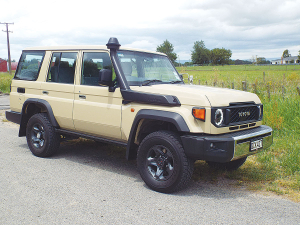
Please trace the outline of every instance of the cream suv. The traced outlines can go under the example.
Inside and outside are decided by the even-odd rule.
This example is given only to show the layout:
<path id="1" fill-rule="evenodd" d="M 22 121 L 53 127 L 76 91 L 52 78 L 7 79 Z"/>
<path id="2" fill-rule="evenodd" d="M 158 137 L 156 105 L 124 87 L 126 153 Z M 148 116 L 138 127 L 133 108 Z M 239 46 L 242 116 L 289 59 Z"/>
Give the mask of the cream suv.
<path id="1" fill-rule="evenodd" d="M 185 187 L 192 177 L 194 160 L 205 160 L 210 166 L 230 170 L 236 169 L 242 165 L 248 156 L 268 148 L 273 142 L 272 128 L 262 125 L 263 107 L 259 99 L 255 94 L 234 90 L 194 85 L 186 85 L 166 55 L 161 53 L 122 48 L 116 38 L 110 38 L 106 46 L 50 47 L 29 48 L 23 51 L 18 67 L 11 85 L 10 101 L 11 111 L 6 111 L 6 118 L 11 121 L 20 124 L 19 136 L 26 136 L 29 148 L 34 155 L 41 157 L 49 157 L 57 151 L 62 137 L 71 136 L 89 138 L 94 140 L 112 143 L 126 147 L 126 159 L 136 159 L 138 170 L 142 178 L 151 189 L 161 192 L 173 192 Z"/>

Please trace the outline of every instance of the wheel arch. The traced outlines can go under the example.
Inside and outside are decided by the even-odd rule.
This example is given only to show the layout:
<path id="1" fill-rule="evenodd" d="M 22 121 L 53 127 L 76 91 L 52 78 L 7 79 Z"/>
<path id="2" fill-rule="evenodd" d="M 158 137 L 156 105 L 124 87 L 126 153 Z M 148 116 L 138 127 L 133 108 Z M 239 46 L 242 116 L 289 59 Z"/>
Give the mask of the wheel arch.
<path id="1" fill-rule="evenodd" d="M 190 131 L 183 117 L 179 114 L 175 112 L 162 111 L 160 110 L 143 109 L 138 112 L 133 122 L 128 141 L 126 152 L 126 159 L 129 160 L 136 158 L 137 149 L 138 145 L 136 142 L 141 142 L 145 134 L 160 130 L 170 130 L 185 133 Z M 151 126 L 147 126 L 147 125 L 151 123 Z"/>
<path id="2" fill-rule="evenodd" d="M 19 137 L 26 136 L 26 128 L 28 121 L 32 115 L 33 115 L 37 113 L 43 112 L 47 113 L 49 119 L 53 127 L 54 127 L 58 128 L 59 126 L 54 116 L 53 111 L 50 104 L 46 100 L 33 98 L 29 98 L 24 102 L 21 113 L 21 117 L 19 133 Z"/>

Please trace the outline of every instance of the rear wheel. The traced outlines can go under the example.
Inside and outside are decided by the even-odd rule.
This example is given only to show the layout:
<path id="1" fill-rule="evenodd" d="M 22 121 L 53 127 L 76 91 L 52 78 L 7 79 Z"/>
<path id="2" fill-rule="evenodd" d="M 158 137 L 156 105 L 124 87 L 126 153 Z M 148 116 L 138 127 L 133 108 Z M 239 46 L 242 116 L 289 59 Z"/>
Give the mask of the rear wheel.
<path id="1" fill-rule="evenodd" d="M 207 163 L 210 167 L 221 170 L 226 170 L 231 171 L 236 170 L 241 166 L 243 165 L 247 158 L 248 157 L 243 157 L 245 158 L 242 158 L 232 161 L 224 163 L 214 162 L 207 161 Z"/>
<path id="2" fill-rule="evenodd" d="M 186 157 L 179 137 L 175 133 L 166 131 L 159 131 L 150 134 L 144 138 L 138 149 L 137 162 L 138 169 L 141 176 L 145 183 L 152 189 L 159 192 L 171 193 L 186 187 L 191 178 L 193 171 L 193 161 Z"/>
<path id="3" fill-rule="evenodd" d="M 32 116 L 29 120 L 26 129 L 26 133 L 27 143 L 29 147 L 29 148 L 34 155 L 40 157 L 47 157 L 53 155 L 58 148 L 59 148 L 60 142 L 60 137 L 55 131 L 55 129 L 50 122 L 46 113 L 40 113 Z"/>

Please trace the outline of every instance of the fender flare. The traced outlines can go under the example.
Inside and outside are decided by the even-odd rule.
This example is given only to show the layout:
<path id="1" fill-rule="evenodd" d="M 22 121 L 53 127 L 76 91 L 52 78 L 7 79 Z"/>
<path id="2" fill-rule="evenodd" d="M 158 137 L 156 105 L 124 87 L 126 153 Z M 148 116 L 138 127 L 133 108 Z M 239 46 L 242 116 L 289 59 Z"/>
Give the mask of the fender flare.
<path id="1" fill-rule="evenodd" d="M 53 127 L 58 128 L 59 128 L 59 125 L 56 120 L 54 116 L 53 111 L 50 104 L 46 100 L 34 98 L 29 98 L 24 102 L 21 113 L 21 117 L 19 133 L 19 137 L 25 136 L 26 134 L 26 126 L 29 119 L 26 113 L 27 106 L 30 104 L 34 104 L 40 106 L 45 109 L 46 109 L 48 117 Z"/>
<path id="2" fill-rule="evenodd" d="M 183 117 L 179 114 L 175 112 L 171 112 L 158 110 L 146 109 L 142 109 L 137 113 L 133 122 L 128 141 L 126 152 L 126 159 L 128 160 L 137 158 L 136 157 L 136 149 L 133 147 L 135 146 L 134 141 L 136 134 L 138 125 L 141 119 L 149 119 L 162 121 L 172 123 L 176 128 L 179 132 L 190 132 L 190 130 L 185 121 Z"/>

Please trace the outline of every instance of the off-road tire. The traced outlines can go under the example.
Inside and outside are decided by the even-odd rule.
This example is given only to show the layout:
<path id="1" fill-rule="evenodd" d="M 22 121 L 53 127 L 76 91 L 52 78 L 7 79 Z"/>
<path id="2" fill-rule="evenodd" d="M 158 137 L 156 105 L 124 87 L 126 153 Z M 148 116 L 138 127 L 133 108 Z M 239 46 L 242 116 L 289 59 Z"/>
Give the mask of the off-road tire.
<path id="1" fill-rule="evenodd" d="M 167 131 L 158 131 L 150 134 L 145 137 L 138 148 L 137 159 L 137 165 L 139 173 L 146 184 L 149 187 L 153 190 L 160 192 L 167 193 L 178 191 L 186 187 L 191 179 L 193 171 L 194 161 L 188 158 L 185 154 L 181 142 L 180 137 L 175 133 Z"/>
<path id="2" fill-rule="evenodd" d="M 231 171 L 236 170 L 243 165 L 247 158 L 248 157 L 243 157 L 245 158 L 242 158 L 232 161 L 224 163 L 214 162 L 207 161 L 207 164 L 211 167 L 215 169 L 222 170 L 226 170 Z"/>
<path id="3" fill-rule="evenodd" d="M 55 131 L 55 129 L 50 122 L 46 113 L 40 113 L 32 116 L 27 123 L 26 132 L 27 143 L 30 150 L 35 156 L 42 157 L 48 157 L 52 155 L 58 150 L 60 143 L 60 136 Z"/>

